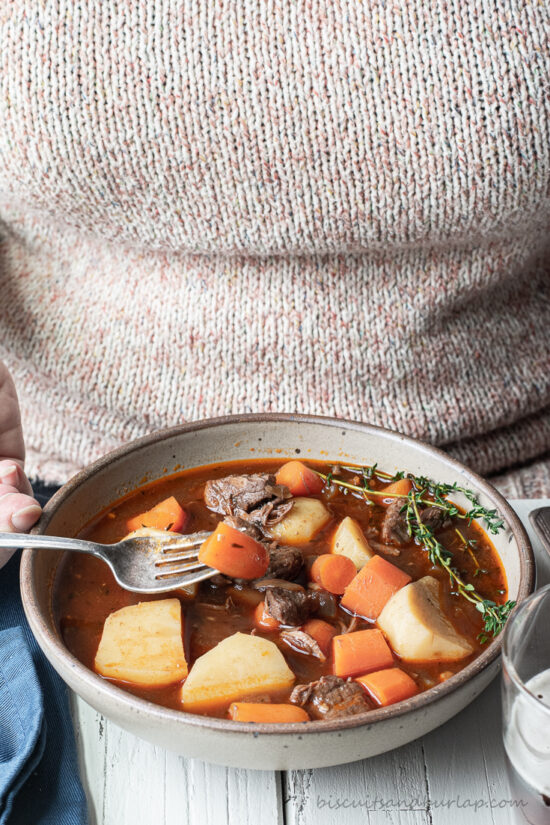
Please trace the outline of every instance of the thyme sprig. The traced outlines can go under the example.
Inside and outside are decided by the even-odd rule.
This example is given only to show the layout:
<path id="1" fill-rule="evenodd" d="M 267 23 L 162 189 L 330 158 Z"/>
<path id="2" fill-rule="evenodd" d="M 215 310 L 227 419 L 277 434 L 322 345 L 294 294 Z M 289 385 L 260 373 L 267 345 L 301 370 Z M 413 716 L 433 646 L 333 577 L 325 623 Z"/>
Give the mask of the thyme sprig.
<path id="1" fill-rule="evenodd" d="M 471 583 L 467 583 L 452 564 L 453 554 L 443 546 L 435 536 L 432 528 L 422 522 L 415 493 L 412 489 L 407 498 L 406 509 L 407 521 L 414 537 L 426 548 L 431 563 L 442 567 L 448 574 L 451 582 L 461 596 L 474 604 L 476 608 L 483 616 L 485 632 L 479 635 L 480 642 L 485 643 L 490 635 L 494 637 L 502 630 L 509 614 L 515 605 L 514 601 L 508 601 L 504 604 L 498 605 L 493 601 L 482 597 Z"/>
<path id="2" fill-rule="evenodd" d="M 453 563 L 453 553 L 444 547 L 436 537 L 433 529 L 421 520 L 420 505 L 441 508 L 449 518 L 466 520 L 468 524 L 482 519 L 489 533 L 496 534 L 505 526 L 497 511 L 483 507 L 474 492 L 458 485 L 436 482 L 426 477 L 407 474 L 412 483 L 412 489 L 406 494 L 394 494 L 372 489 L 369 482 L 375 477 L 387 483 L 405 478 L 404 472 L 391 475 L 378 469 L 376 465 L 362 467 L 343 467 L 343 469 L 356 475 L 361 474 L 361 485 L 340 478 L 333 472 L 326 474 L 316 471 L 328 486 L 333 484 L 360 494 L 368 502 L 372 504 L 371 497 L 403 499 L 402 511 L 405 516 L 410 536 L 425 548 L 431 563 L 444 569 L 457 593 L 473 604 L 483 617 L 485 631 L 479 635 L 480 642 L 485 643 L 490 636 L 495 637 L 502 629 L 516 602 L 512 601 L 499 605 L 492 600 L 483 598 L 471 583 L 466 582 Z M 475 540 L 467 540 L 459 530 L 455 528 L 457 534 L 474 561 L 476 568 L 475 575 L 483 572 L 475 556 Z M 446 497 L 454 492 L 463 494 L 472 506 L 465 513 Z"/>
<path id="3" fill-rule="evenodd" d="M 456 518 L 464 520 L 470 524 L 475 520 L 483 520 L 488 531 L 495 535 L 504 527 L 504 523 L 495 509 L 488 509 L 480 504 L 474 492 L 456 484 L 449 484 L 437 483 L 425 477 L 420 477 L 403 473 L 392 476 L 386 473 L 376 470 L 376 475 L 382 480 L 388 482 L 405 478 L 410 479 L 415 490 L 423 495 L 428 494 L 433 497 L 429 499 L 422 497 L 417 500 L 427 506 L 434 506 L 443 510 L 449 518 Z M 407 499 L 407 494 L 388 493 L 383 490 L 377 490 L 371 489 L 367 482 L 375 473 L 369 475 L 362 473 L 363 486 L 335 477 L 334 473 L 324 474 L 319 471 L 315 471 L 328 485 L 333 484 L 360 493 L 364 496 L 376 496 L 384 498 Z M 462 493 L 473 505 L 468 511 L 462 512 L 453 502 L 445 499 L 450 492 Z M 361 467 L 343 467 L 348 471 L 357 473 L 368 469 Z M 370 469 L 375 470 L 375 465 Z"/>

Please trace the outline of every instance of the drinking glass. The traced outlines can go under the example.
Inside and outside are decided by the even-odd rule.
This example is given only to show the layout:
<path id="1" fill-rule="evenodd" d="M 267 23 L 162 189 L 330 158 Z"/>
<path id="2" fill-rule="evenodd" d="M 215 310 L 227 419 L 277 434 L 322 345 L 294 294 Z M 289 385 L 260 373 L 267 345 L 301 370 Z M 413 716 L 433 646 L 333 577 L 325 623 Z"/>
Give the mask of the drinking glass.
<path id="1" fill-rule="evenodd" d="M 550 825 L 550 584 L 523 601 L 512 614 L 504 631 L 503 652 L 503 732 L 510 788 L 516 804 L 514 809 L 517 822 L 541 825 Z"/>

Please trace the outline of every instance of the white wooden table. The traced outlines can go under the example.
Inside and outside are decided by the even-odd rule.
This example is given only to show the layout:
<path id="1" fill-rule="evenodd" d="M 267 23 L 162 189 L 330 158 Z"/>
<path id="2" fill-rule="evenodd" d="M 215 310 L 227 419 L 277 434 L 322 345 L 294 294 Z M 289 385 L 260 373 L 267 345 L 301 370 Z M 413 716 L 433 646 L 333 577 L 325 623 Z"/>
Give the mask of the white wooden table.
<path id="1" fill-rule="evenodd" d="M 215 825 L 283 825 L 332 825 L 336 822 L 348 825 L 388 823 L 403 825 L 505 825 L 512 822 L 501 735 L 500 679 L 496 679 L 469 707 L 440 728 L 406 746 L 374 758 L 333 768 L 282 772 L 262 772 L 225 768 L 178 756 L 140 740 L 108 721 L 75 696 L 71 696 L 82 778 L 88 795 L 91 825 L 186 825 L 192 823 Z M 532 531 L 526 514 L 549 501 L 524 500 L 511 502 L 528 529 L 537 555 L 538 587 L 550 580 L 550 561 Z"/>

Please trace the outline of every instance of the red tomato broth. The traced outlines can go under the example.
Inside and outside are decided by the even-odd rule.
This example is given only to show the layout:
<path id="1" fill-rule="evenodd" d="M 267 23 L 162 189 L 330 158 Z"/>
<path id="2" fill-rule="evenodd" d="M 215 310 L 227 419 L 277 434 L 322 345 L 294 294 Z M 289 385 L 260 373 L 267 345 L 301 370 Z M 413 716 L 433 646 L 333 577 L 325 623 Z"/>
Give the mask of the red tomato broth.
<path id="1" fill-rule="evenodd" d="M 235 632 L 254 633 L 276 643 L 296 676 L 296 684 L 309 682 L 334 672 L 331 655 L 323 662 L 298 652 L 278 639 L 279 630 L 262 630 L 255 624 L 254 609 L 264 597 L 264 592 L 237 585 L 222 588 L 203 581 L 194 600 L 180 590 L 167 595 L 180 597 L 185 620 L 184 646 L 189 669 L 198 657 Z M 166 598 L 166 594 L 146 595 L 127 592 L 117 584 L 107 565 L 91 556 L 68 554 L 58 572 L 54 595 L 54 610 L 65 645 L 80 661 L 92 670 L 105 619 L 115 610 L 142 601 Z M 205 481 L 231 474 L 277 471 L 285 460 L 257 459 L 200 467 L 150 483 L 119 500 L 83 528 L 78 537 L 108 543 L 119 541 L 127 534 L 127 519 L 152 509 L 157 503 L 173 495 L 189 514 L 186 532 L 214 529 L 223 516 L 207 510 L 202 497 Z M 413 542 L 400 548 L 400 556 L 380 555 L 406 572 L 415 580 L 427 574 L 439 580 L 442 608 L 454 627 L 474 645 L 474 654 L 457 662 L 406 663 L 394 654 L 395 664 L 414 678 L 420 690 L 424 690 L 462 669 L 484 649 L 477 639 L 483 625 L 482 617 L 472 604 L 452 593 L 447 575 L 441 568 L 431 564 L 426 553 Z M 506 599 L 506 580 L 499 558 L 485 532 L 476 524 L 468 525 L 462 520 L 460 528 L 465 538 L 477 540 L 476 557 L 481 569 L 488 571 L 474 578 L 475 562 L 465 550 L 452 525 L 437 534 L 443 545 L 454 553 L 456 565 L 483 597 L 502 604 Z M 365 529 L 380 526 L 386 507 L 377 504 L 370 506 L 357 496 L 333 487 L 330 491 L 313 496 L 324 501 L 335 518 L 301 549 L 305 558 L 330 552 L 332 535 L 341 519 L 350 515 Z M 116 683 L 133 694 L 170 708 L 181 710 L 180 684 L 159 688 L 138 687 L 124 682 Z M 354 618 L 338 606 L 336 620 L 318 616 L 336 627 L 339 634 Z M 268 699 L 273 702 L 287 702 L 291 691 L 270 691 Z M 207 714 L 226 718 L 229 703 L 225 703 Z M 309 461 L 307 465 L 329 473 L 330 463 Z M 375 624 L 356 618 L 355 630 L 370 629 Z M 297 581 L 307 587 L 307 575 L 305 566 Z M 382 489 L 387 485 L 375 479 L 372 489 Z M 374 708 L 376 704 L 367 696 L 367 703 Z M 233 603 L 224 607 L 228 595 Z"/>

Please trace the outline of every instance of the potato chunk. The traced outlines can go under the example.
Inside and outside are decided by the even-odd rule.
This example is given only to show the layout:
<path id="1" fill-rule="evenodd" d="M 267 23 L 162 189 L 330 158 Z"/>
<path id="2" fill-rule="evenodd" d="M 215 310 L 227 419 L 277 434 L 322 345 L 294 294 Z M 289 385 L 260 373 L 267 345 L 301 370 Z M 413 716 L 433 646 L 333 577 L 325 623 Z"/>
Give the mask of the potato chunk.
<path id="1" fill-rule="evenodd" d="M 177 598 L 138 603 L 119 609 L 107 617 L 95 659 L 95 670 L 103 676 L 143 686 L 163 686 L 175 683 L 186 677 L 188 670 L 183 647 L 181 605 Z"/>
<path id="2" fill-rule="evenodd" d="M 439 585 L 436 579 L 430 576 L 426 576 L 401 588 L 389 599 L 378 618 L 378 625 L 388 638 L 395 653 L 406 661 L 431 661 L 440 660 L 449 661 L 458 660 L 472 653 L 473 649 L 469 642 L 457 632 L 442 611 L 439 600 Z"/>
<path id="3" fill-rule="evenodd" d="M 295 497 L 293 501 L 292 509 L 280 522 L 270 528 L 267 532 L 269 536 L 284 544 L 295 545 L 302 545 L 308 542 L 330 521 L 331 515 L 322 502 L 317 499 L 304 497 Z"/>
<path id="4" fill-rule="evenodd" d="M 181 697 L 185 710 L 201 712 L 213 707 L 259 693 L 280 690 L 291 686 L 295 678 L 278 647 L 272 642 L 258 636 L 236 633 L 220 642 L 216 646 L 196 660 L 182 688 Z"/>
<path id="5" fill-rule="evenodd" d="M 333 553 L 346 556 L 352 560 L 358 572 L 374 554 L 368 543 L 360 526 L 355 520 L 348 516 L 344 518 L 338 527 L 333 537 L 332 548 Z"/>

